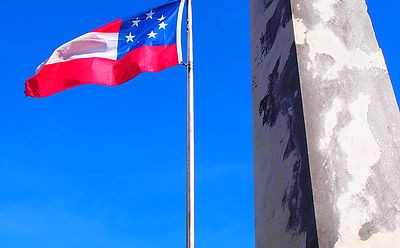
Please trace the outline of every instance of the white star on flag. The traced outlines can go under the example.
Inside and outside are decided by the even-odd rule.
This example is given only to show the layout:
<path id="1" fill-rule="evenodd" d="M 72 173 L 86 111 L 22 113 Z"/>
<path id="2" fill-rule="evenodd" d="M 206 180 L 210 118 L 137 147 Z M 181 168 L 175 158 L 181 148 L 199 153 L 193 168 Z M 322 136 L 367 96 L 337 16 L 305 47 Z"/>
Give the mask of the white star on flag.
<path id="1" fill-rule="evenodd" d="M 136 20 L 132 20 L 132 23 L 133 21 L 132 27 L 135 26 L 139 27 L 138 26 L 138 25 L 141 20 L 137 19 L 139 18 L 137 16 Z"/>
<path id="2" fill-rule="evenodd" d="M 148 34 L 147 33 L 149 39 L 150 38 L 156 38 L 156 34 L 158 34 L 152 31 Z"/>
<path id="3" fill-rule="evenodd" d="M 148 13 L 146 13 L 147 17 L 146 16 L 146 20 L 149 19 L 153 19 L 153 17 L 152 16 L 156 13 L 152 11 L 154 10 L 152 10 Z"/>
<path id="4" fill-rule="evenodd" d="M 159 25 L 159 29 L 164 29 L 165 30 L 167 25 L 169 25 L 164 22 L 161 23 L 157 25 Z"/>
<path id="5" fill-rule="evenodd" d="M 133 38 L 136 36 L 132 36 L 131 31 L 128 36 L 124 36 L 127 38 L 127 42 L 126 40 L 127 44 L 129 42 L 133 42 Z"/>
<path id="6" fill-rule="evenodd" d="M 162 15 L 161 17 L 157 19 L 157 20 L 161 22 L 162 21 L 166 19 L 164 18 L 167 18 Z"/>

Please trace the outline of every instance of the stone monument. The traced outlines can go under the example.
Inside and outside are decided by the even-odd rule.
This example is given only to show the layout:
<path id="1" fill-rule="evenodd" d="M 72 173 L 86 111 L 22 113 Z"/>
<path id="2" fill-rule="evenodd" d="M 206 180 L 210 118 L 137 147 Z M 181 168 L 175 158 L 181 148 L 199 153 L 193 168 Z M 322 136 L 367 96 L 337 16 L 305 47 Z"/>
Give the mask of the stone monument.
<path id="1" fill-rule="evenodd" d="M 284 248 L 318 247 L 325 248 L 367 248 L 400 247 L 400 115 L 382 52 L 377 43 L 364 0 L 251 0 L 252 87 L 253 93 L 254 149 L 256 247 Z"/>

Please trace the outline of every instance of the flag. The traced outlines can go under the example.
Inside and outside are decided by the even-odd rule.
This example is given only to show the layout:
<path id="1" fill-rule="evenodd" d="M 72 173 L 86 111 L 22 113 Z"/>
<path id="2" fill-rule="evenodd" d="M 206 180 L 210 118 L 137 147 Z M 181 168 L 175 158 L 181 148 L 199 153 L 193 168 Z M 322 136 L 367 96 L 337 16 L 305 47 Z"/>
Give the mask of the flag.
<path id="1" fill-rule="evenodd" d="M 98 84 L 110 86 L 114 86 L 124 83 L 142 72 L 156 72 L 178 64 L 182 62 L 181 43 L 181 24 L 184 0 L 173 0 L 161 6 L 124 18 L 119 19 L 78 37 L 62 45 L 54 51 L 52 55 L 38 67 L 35 75 L 27 80 L 25 84 L 25 95 L 33 97 L 45 97 L 73 87 L 85 84 Z"/>

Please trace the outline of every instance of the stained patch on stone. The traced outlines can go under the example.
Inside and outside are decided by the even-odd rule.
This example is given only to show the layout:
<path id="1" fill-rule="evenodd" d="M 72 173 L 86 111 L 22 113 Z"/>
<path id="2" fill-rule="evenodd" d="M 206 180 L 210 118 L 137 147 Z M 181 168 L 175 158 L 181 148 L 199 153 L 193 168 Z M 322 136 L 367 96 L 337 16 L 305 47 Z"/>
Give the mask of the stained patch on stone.
<path id="1" fill-rule="evenodd" d="M 278 5 L 275 10 L 274 14 L 271 19 L 267 23 L 265 28 L 265 32 L 261 35 L 260 39 L 261 49 L 261 55 L 265 55 L 268 54 L 272 47 L 275 42 L 276 36 L 277 38 L 278 31 L 281 27 L 285 28 L 288 23 L 291 19 L 291 8 L 290 1 L 279 1 Z M 264 2 L 268 8 L 272 1 L 269 2 L 266 1 Z"/>
<path id="2" fill-rule="evenodd" d="M 274 68 L 271 74 L 269 75 L 268 80 L 270 82 L 268 85 L 268 89 L 267 93 L 261 101 L 259 107 L 259 114 L 263 116 L 263 125 L 268 124 L 271 128 L 275 125 L 279 109 L 276 108 L 276 99 L 274 89 L 275 83 L 278 79 L 279 76 L 278 71 L 280 61 L 280 57 L 276 63 Z"/>
<path id="3" fill-rule="evenodd" d="M 295 145 L 293 138 L 293 133 L 291 132 L 286 146 L 283 158 L 283 160 L 287 159 L 287 158 L 294 150 L 296 146 Z M 293 131 L 293 127 L 292 125 L 293 121 L 291 117 L 290 118 L 290 127 L 291 131 Z"/>
<path id="4" fill-rule="evenodd" d="M 375 225 L 371 221 L 363 224 L 363 225 L 359 231 L 359 233 L 358 233 L 361 240 L 365 241 L 369 239 L 373 234 L 377 232 Z"/>
<path id="5" fill-rule="evenodd" d="M 264 7 L 264 11 L 272 4 L 273 0 L 264 0 L 263 3 Z"/>
<path id="6" fill-rule="evenodd" d="M 297 61 L 296 58 L 295 44 L 293 43 L 290 51 L 290 55 L 281 73 L 279 73 L 280 57 L 276 62 L 274 68 L 268 78 L 268 87 L 267 92 L 263 99 L 260 102 L 259 109 L 259 113 L 263 118 L 263 125 L 269 125 L 271 128 L 275 125 L 278 113 L 280 112 L 285 115 L 289 115 L 289 108 L 293 108 L 295 102 L 300 102 L 300 94 L 293 94 L 293 92 L 299 92 L 300 90 L 298 75 Z"/>
<path id="7" fill-rule="evenodd" d="M 300 204 L 302 200 L 301 195 L 301 185 L 299 185 L 299 172 L 301 164 L 301 161 L 297 160 L 293 168 L 293 179 L 294 181 L 289 190 L 286 190 L 284 196 L 282 200 L 282 206 L 289 207 L 290 214 L 287 226 L 285 231 L 292 231 L 296 233 L 300 231 L 301 227 L 302 221 L 300 213 L 300 208 L 299 204 Z"/>

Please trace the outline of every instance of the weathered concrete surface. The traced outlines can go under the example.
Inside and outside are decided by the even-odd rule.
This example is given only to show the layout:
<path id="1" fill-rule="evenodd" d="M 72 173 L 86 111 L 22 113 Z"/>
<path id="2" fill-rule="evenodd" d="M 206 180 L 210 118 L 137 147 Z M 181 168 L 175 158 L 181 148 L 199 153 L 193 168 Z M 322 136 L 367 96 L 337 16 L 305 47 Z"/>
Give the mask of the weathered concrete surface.
<path id="1" fill-rule="evenodd" d="M 254 146 L 255 177 L 256 247 L 360 247 L 396 247 L 400 242 L 400 116 L 382 53 L 377 44 L 364 0 L 252 0 L 251 5 L 251 32 L 252 38 Z"/>
<path id="2" fill-rule="evenodd" d="M 306 1 L 292 0 L 295 33 L 305 117 L 307 138 L 319 240 L 321 247 L 391 247 L 400 246 L 400 115 L 381 50 L 378 46 L 364 0 L 318 0 Z"/>

